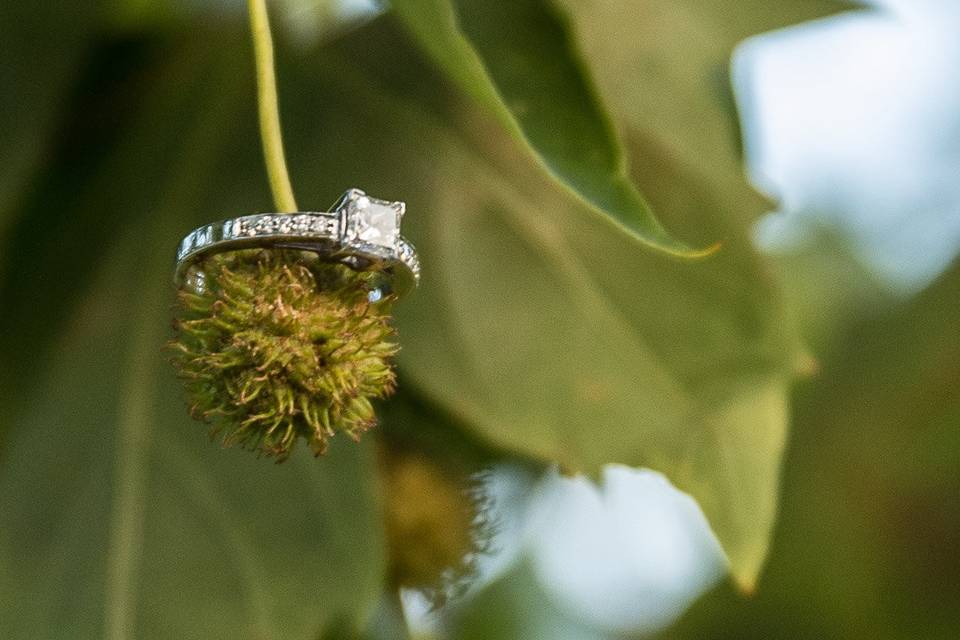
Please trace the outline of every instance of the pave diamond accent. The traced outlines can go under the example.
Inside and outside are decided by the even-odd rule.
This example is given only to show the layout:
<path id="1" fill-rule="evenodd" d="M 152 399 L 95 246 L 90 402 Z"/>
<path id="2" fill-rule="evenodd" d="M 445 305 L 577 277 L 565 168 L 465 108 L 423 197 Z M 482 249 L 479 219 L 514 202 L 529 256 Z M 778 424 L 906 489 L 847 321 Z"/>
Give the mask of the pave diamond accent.
<path id="1" fill-rule="evenodd" d="M 285 214 L 262 214 L 238 218 L 228 221 L 224 226 L 223 235 L 224 239 L 252 238 L 276 236 L 313 236 L 334 239 L 338 238 L 339 218 L 336 214 L 328 213 L 302 213 L 293 215 Z"/>
<path id="2" fill-rule="evenodd" d="M 410 268 L 414 276 L 415 281 L 419 284 L 421 267 L 415 248 L 407 240 L 400 238 L 398 245 L 398 251 L 399 259 Z"/>

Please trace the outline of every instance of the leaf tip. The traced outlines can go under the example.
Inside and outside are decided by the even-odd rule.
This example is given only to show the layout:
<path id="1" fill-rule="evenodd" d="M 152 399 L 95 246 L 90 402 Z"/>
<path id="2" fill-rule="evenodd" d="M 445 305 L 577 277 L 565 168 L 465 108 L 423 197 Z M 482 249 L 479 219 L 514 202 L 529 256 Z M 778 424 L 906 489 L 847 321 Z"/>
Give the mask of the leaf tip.
<path id="1" fill-rule="evenodd" d="M 747 598 L 752 598 L 756 595 L 757 589 L 757 581 L 755 576 L 739 575 L 733 575 L 733 581 L 735 586 L 741 595 Z"/>
<path id="2" fill-rule="evenodd" d="M 820 372 L 821 366 L 819 360 L 810 351 L 803 350 L 794 358 L 793 367 L 795 375 L 802 379 L 808 379 L 816 377 Z"/>
<path id="3" fill-rule="evenodd" d="M 682 248 L 671 248 L 666 250 L 669 254 L 680 258 L 692 260 L 700 260 L 712 256 L 721 250 L 724 244 L 724 241 L 718 241 L 702 249 L 693 249 L 683 245 Z"/>
<path id="4" fill-rule="evenodd" d="M 725 550 L 724 554 L 726 558 L 729 577 L 738 593 L 747 598 L 753 597 L 758 589 L 757 585 L 762 572 L 768 549 L 767 542 L 760 545 L 753 545 L 749 548 L 740 547 L 739 552 L 735 552 L 732 556 Z"/>
<path id="5" fill-rule="evenodd" d="M 718 241 L 702 249 L 692 251 L 691 256 L 693 258 L 704 258 L 709 257 L 717 253 L 722 249 L 724 242 L 722 241 Z"/>

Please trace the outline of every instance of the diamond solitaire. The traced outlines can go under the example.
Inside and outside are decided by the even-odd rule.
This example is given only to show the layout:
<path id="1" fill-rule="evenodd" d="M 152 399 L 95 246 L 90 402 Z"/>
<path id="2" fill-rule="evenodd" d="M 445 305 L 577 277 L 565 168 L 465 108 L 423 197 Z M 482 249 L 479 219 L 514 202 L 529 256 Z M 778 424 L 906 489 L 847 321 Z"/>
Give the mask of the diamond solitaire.
<path id="1" fill-rule="evenodd" d="M 420 275 L 420 267 L 415 248 L 400 235 L 400 224 L 405 211 L 404 202 L 375 199 L 358 189 L 351 189 L 343 194 L 330 212 L 265 213 L 243 216 L 205 225 L 194 230 L 183 239 L 178 250 L 175 280 L 179 287 L 185 283 L 200 286 L 190 278 L 191 266 L 204 257 L 224 251 L 255 248 L 289 248 L 314 252 L 322 259 L 343 263 L 357 270 L 380 272 L 383 276 L 382 293 L 402 294 L 417 285 Z"/>
<path id="2" fill-rule="evenodd" d="M 371 198 L 359 190 L 353 189 L 346 193 L 339 208 L 345 211 L 347 218 L 346 232 L 348 240 L 371 244 L 388 249 L 396 248 L 399 237 L 400 224 L 405 208 L 404 202 L 393 202 Z"/>

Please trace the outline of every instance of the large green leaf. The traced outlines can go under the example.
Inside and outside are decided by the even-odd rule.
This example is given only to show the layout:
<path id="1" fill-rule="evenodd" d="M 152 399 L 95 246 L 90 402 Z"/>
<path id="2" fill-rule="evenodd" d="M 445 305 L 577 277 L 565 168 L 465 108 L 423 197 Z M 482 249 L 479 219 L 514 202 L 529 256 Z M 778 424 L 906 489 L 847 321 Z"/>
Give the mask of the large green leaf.
<path id="1" fill-rule="evenodd" d="M 730 559 L 733 574 L 749 590 L 764 559 L 776 512 L 779 466 L 787 425 L 787 390 L 796 354 L 776 290 L 749 245 L 743 228 L 768 206 L 745 182 L 727 72 L 728 58 L 736 42 L 751 33 L 850 7 L 842 3 L 815 1 L 780 5 L 776 11 L 717 3 L 669 2 L 562 2 L 570 21 L 538 19 L 551 38 L 539 32 L 528 49 L 522 24 L 542 3 L 523 3 L 524 9 L 493 9 L 469 3 L 430 3 L 435 21 L 427 28 L 404 2 L 397 5 L 406 22 L 450 74 L 496 112 L 496 97 L 510 109 L 535 148 L 533 131 L 553 141 L 537 151 L 575 149 L 600 128 L 541 112 L 567 109 L 572 93 L 538 80 L 538 69 L 569 79 L 580 47 L 630 153 L 633 179 L 672 228 L 698 245 L 724 238 L 725 250 L 704 264 L 672 264 L 638 253 L 618 234 L 582 215 L 577 206 L 518 166 L 508 144 L 489 129 L 469 134 L 472 143 L 497 159 L 492 167 L 449 140 L 429 139 L 430 155 L 444 157 L 443 167 L 423 168 L 432 175 L 430 207 L 439 217 L 424 222 L 420 245 L 444 270 L 427 278 L 420 304 L 400 310 L 409 345 L 402 364 L 418 383 L 498 444 L 577 469 L 593 470 L 609 461 L 656 467 L 699 500 Z M 526 85 L 511 74 L 522 60 L 528 75 Z"/>
<path id="2" fill-rule="evenodd" d="M 446 92 L 384 25 L 372 25 L 317 56 L 325 61 L 313 69 L 285 72 L 292 86 L 312 82 L 312 95 L 288 100 L 288 126 L 301 134 L 291 142 L 292 164 L 314 180 L 300 180 L 304 202 L 322 202 L 343 185 L 356 183 L 382 196 L 408 200 L 407 233 L 421 250 L 425 271 L 421 290 L 398 306 L 404 378 L 431 402 L 495 446 L 590 473 L 609 461 L 648 466 L 665 472 L 677 486 L 697 497 L 721 540 L 737 577 L 749 587 L 763 558 L 776 509 L 778 465 L 786 427 L 785 405 L 795 344 L 784 327 L 777 289 L 745 237 L 698 179 L 659 155 L 646 174 L 655 202 L 670 203 L 678 224 L 692 235 L 728 237 L 726 249 L 707 261 L 690 263 L 639 250 L 630 237 L 591 214 L 520 155 L 498 125 Z M 315 103 L 339 105 L 317 113 Z"/>
<path id="3" fill-rule="evenodd" d="M 534 154 L 557 180 L 584 201 L 645 243 L 670 253 L 691 256 L 697 253 L 670 235 L 659 223 L 647 203 L 628 178 L 623 149 L 582 64 L 563 18 L 546 0 L 520 0 L 513 2 L 486 2 L 482 0 L 399 0 L 391 5 L 422 45 L 460 85 L 500 119 Z"/>
<path id="4" fill-rule="evenodd" d="M 960 526 L 960 474 L 960 334 L 956 326 L 956 311 L 960 306 L 960 261 L 914 299 L 876 308 L 839 325 L 816 378 L 805 384 L 798 397 L 788 457 L 785 466 L 782 514 L 769 564 L 757 597 L 745 601 L 723 587 L 697 605 L 675 631 L 663 635 L 664 639 L 816 638 L 836 636 L 898 640 L 954 637 L 960 623 L 957 536 Z M 823 280 L 819 285 L 828 291 L 838 285 L 835 280 Z"/>
<path id="5" fill-rule="evenodd" d="M 158 93 L 172 98 L 169 111 L 148 109 L 135 131 L 153 133 L 124 158 L 142 177 L 111 188 L 112 204 L 125 215 L 99 236 L 98 251 L 110 253 L 39 379 L 14 416 L 4 415 L 7 438 L 0 475 L 0 610 L 0 636 L 15 638 L 160 637 L 315 638 L 331 629 L 359 630 L 373 610 L 382 589 L 384 566 L 374 461 L 370 444 L 341 443 L 320 463 L 303 451 L 286 465 L 275 465 L 238 450 L 224 451 L 207 440 L 204 426 L 189 420 L 180 389 L 162 352 L 173 294 L 170 279 L 172 249 L 180 232 L 221 207 L 223 190 L 235 186 L 236 177 L 219 169 L 238 158 L 255 158 L 256 137 L 237 136 L 239 108 L 252 93 L 247 69 L 227 47 L 220 56 L 207 44 L 163 50 L 173 61 L 158 76 Z M 158 151 L 172 142 L 180 151 L 171 158 Z M 245 186 L 246 198 L 263 190 Z M 105 162 L 104 169 L 113 172 L 117 163 Z M 236 153 L 237 145 L 254 153 Z"/>

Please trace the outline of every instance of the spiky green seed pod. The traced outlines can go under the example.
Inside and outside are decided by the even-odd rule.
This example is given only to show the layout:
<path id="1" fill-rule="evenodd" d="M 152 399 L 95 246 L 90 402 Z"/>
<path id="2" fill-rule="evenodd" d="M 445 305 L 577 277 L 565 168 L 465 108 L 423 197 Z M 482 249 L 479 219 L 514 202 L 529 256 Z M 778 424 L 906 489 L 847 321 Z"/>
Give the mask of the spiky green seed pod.
<path id="1" fill-rule="evenodd" d="M 238 445 L 284 461 L 302 436 L 316 456 L 324 453 L 332 436 L 341 431 L 354 438 L 377 423 L 371 399 L 387 397 L 395 388 L 395 375 L 390 360 L 398 350 L 389 321 L 390 297 L 373 304 L 369 300 L 371 274 L 353 271 L 342 265 L 322 262 L 309 254 L 288 250 L 249 250 L 214 255 L 197 266 L 201 291 L 185 288 L 179 292 L 172 359 L 185 385 L 192 416 L 212 423 L 212 436 L 222 432 L 225 446 Z"/>

